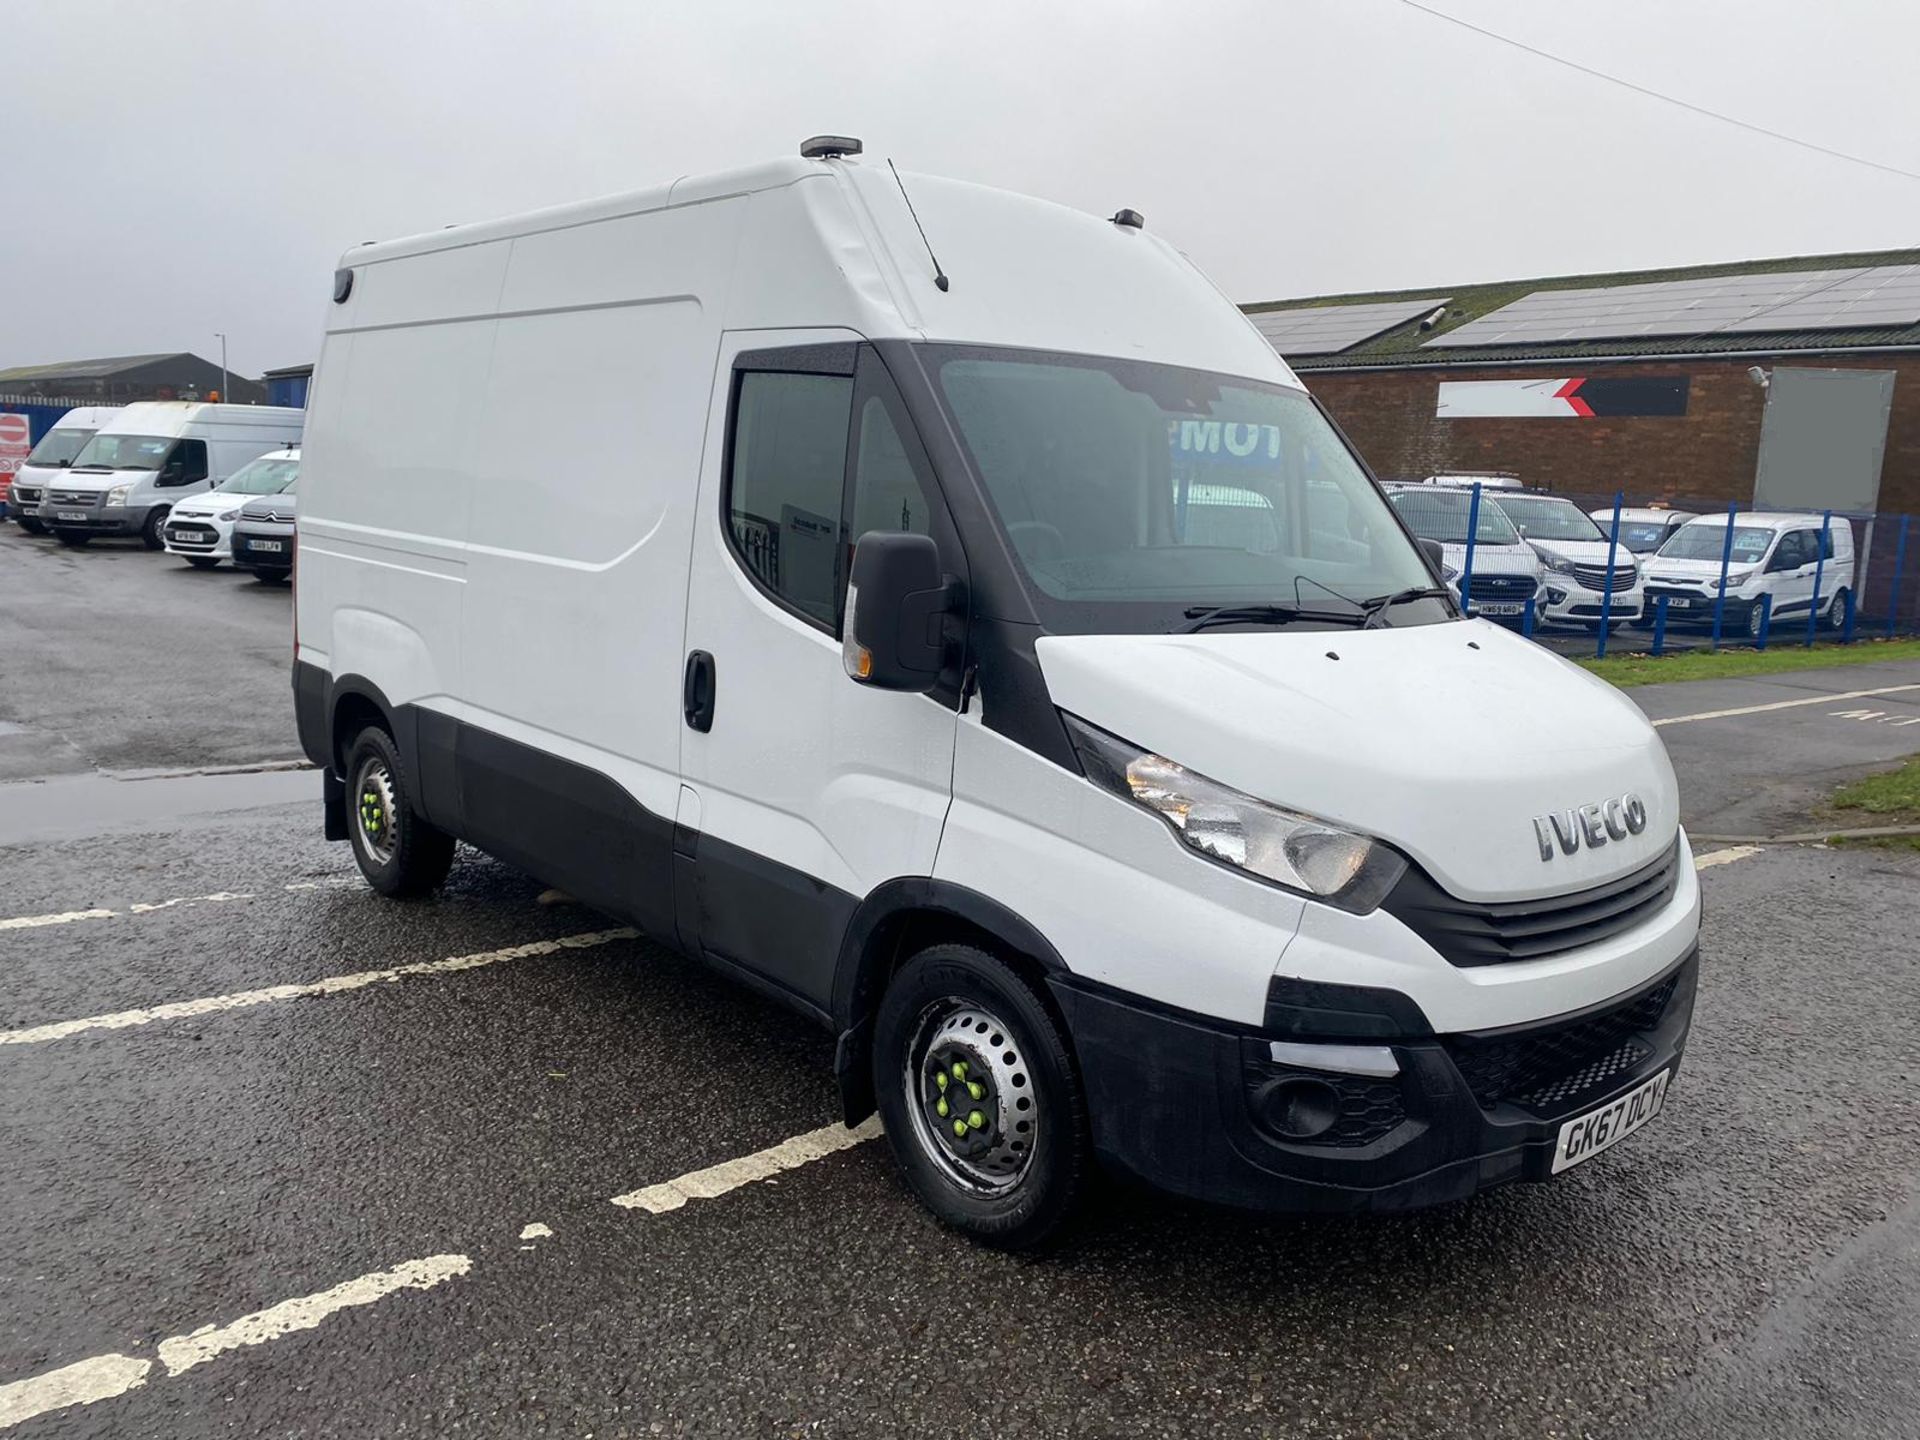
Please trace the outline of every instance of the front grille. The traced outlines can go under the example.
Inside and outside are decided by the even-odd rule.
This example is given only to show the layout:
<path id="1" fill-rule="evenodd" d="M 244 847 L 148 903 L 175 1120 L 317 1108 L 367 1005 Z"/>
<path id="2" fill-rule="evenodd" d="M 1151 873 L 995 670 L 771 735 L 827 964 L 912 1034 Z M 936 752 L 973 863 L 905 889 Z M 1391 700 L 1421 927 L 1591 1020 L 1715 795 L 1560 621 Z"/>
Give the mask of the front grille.
<path id="1" fill-rule="evenodd" d="M 1574 577 L 1582 587 L 1595 591 L 1618 593 L 1632 588 L 1636 578 L 1635 572 L 1627 568 L 1616 566 L 1609 577 L 1608 567 L 1602 565 L 1574 565 Z"/>
<path id="2" fill-rule="evenodd" d="M 1561 1023 L 1485 1036 L 1465 1034 L 1445 1037 L 1442 1043 L 1482 1108 L 1510 1101 L 1545 1114 L 1572 1108 L 1587 1097 L 1615 1087 L 1653 1055 L 1652 1047 L 1638 1036 L 1658 1028 L 1677 996 L 1690 997 L 1694 962 L 1645 991 L 1603 1011 Z"/>
<path id="3" fill-rule="evenodd" d="M 11 495 L 14 501 L 22 505 L 39 503 L 41 496 L 40 490 L 34 487 L 16 484 L 11 487 Z"/>
<path id="4" fill-rule="evenodd" d="M 1679 882 L 1680 850 L 1678 837 L 1659 858 L 1623 877 L 1577 892 L 1529 900 L 1495 903 L 1467 902 L 1451 895 L 1413 864 L 1381 904 L 1454 965 L 1469 967 L 1536 959 L 1584 947 L 1629 929 L 1654 915 L 1670 901 Z"/>
<path id="5" fill-rule="evenodd" d="M 1645 588 L 1645 594 L 1649 602 L 1663 596 L 1670 598 L 1682 598 L 1698 600 L 1708 598 L 1702 590 L 1682 588 L 1672 584 L 1650 584 Z"/>
<path id="6" fill-rule="evenodd" d="M 103 497 L 100 491 L 52 491 L 50 497 L 51 503 L 79 508 L 92 506 L 100 502 Z"/>
<path id="7" fill-rule="evenodd" d="M 1511 574 L 1474 574 L 1470 580 L 1471 599 L 1485 601 L 1523 601 L 1533 598 L 1537 589 L 1536 581 L 1530 576 Z"/>

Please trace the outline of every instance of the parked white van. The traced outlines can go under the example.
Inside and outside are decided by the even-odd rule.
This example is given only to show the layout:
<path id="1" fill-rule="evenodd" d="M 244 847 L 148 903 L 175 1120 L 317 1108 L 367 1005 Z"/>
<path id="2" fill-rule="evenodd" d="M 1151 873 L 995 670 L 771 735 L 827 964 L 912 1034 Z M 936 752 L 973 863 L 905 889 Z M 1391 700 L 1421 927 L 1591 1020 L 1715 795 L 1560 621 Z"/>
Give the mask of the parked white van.
<path id="1" fill-rule="evenodd" d="M 1414 485 L 1391 485 L 1385 488 L 1392 505 L 1415 536 L 1441 545 L 1444 578 L 1458 597 L 1468 561 L 1468 535 L 1472 534 L 1471 610 L 1474 615 L 1521 627 L 1529 602 L 1539 608 L 1545 568 L 1538 552 L 1528 545 L 1489 491 L 1483 490 L 1476 515 L 1471 491 L 1439 486 L 1430 481 Z"/>
<path id="2" fill-rule="evenodd" d="M 1656 552 L 1674 530 L 1696 517 L 1697 512 L 1675 510 L 1658 505 L 1644 507 L 1624 507 L 1618 512 L 1619 528 L 1619 542 L 1638 556 Z M 1611 505 L 1587 512 L 1604 533 L 1610 531 L 1615 519 L 1615 511 Z"/>
<path id="3" fill-rule="evenodd" d="M 92 435 L 121 412 L 121 406 L 80 406 L 67 410 L 41 438 L 16 473 L 7 500 L 7 511 L 25 533 L 44 534 L 45 528 L 37 514 L 49 484 L 60 479 Z"/>
<path id="4" fill-rule="evenodd" d="M 1615 545 L 1579 506 L 1560 496 L 1505 490 L 1493 498 L 1524 539 L 1537 552 L 1545 570 L 1541 616 L 1545 621 L 1597 628 L 1603 620 L 1611 626 L 1638 620 L 1643 606 L 1643 586 L 1637 561 L 1624 543 Z"/>
<path id="5" fill-rule="evenodd" d="M 1770 618 L 1776 621 L 1798 617 L 1803 624 L 1810 608 L 1816 610 L 1821 623 L 1835 628 L 1844 622 L 1854 600 L 1855 554 L 1851 524 L 1842 516 L 1825 523 L 1818 513 L 1750 512 L 1736 515 L 1730 536 L 1727 516 L 1701 516 L 1676 529 L 1646 566 L 1646 591 L 1650 615 L 1658 596 L 1666 596 L 1670 622 L 1711 623 L 1719 599 L 1723 562 L 1728 566 L 1722 625 L 1757 639 L 1765 629 L 1763 597 L 1770 597 Z"/>
<path id="6" fill-rule="evenodd" d="M 349 251 L 336 278 L 303 451 L 293 687 L 302 746 L 325 771 L 325 823 L 378 891 L 403 897 L 435 888 L 463 838 L 830 1026 L 848 1123 L 876 1109 L 909 1184 L 945 1221 L 1003 1245 L 1035 1243 L 1068 1214 L 1096 1159 L 1181 1193 L 1285 1209 L 1395 1210 L 1552 1175 L 1596 1155 L 1659 1114 L 1681 1056 L 1695 988 L 1699 895 L 1664 746 L 1636 706 L 1554 655 L 1458 612 L 1359 460 L 1246 318 L 1131 210 L 1102 220 L 1035 200 L 861 162 L 856 141 L 817 140 L 794 160 Z M 1259 512 L 1244 537 L 1197 509 Z"/>
<path id="7" fill-rule="evenodd" d="M 138 535 L 150 549 L 161 549 L 163 524 L 173 504 L 218 485 L 259 454 L 298 445 L 305 412 L 297 408 L 166 401 L 129 404 L 86 443 L 58 483 L 47 486 L 37 517 L 66 545 L 83 545 L 101 535 Z"/>

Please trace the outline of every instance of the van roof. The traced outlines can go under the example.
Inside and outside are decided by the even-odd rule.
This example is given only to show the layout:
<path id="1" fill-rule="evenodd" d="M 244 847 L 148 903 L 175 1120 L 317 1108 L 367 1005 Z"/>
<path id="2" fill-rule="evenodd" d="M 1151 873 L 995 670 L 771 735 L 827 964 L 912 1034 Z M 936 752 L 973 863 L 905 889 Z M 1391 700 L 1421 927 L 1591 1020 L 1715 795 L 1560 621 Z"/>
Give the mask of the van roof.
<path id="1" fill-rule="evenodd" d="M 724 329 L 847 329 L 869 339 L 901 338 L 1133 357 L 1298 385 L 1256 329 L 1178 251 L 1156 234 L 1038 199 L 942 178 L 894 171 L 880 158 L 795 158 L 356 248 L 339 262 L 356 276 L 345 300 L 327 307 L 329 332 L 669 300 L 695 301 Z M 652 217 L 662 221 L 579 235 L 581 228 Z M 938 289 L 929 244 L 951 284 Z"/>
<path id="2" fill-rule="evenodd" d="M 180 401 L 150 401 L 127 405 L 100 427 L 104 432 L 168 436 L 181 434 L 190 426 L 291 426 L 290 437 L 297 438 L 301 433 L 305 412 L 297 408 Z"/>

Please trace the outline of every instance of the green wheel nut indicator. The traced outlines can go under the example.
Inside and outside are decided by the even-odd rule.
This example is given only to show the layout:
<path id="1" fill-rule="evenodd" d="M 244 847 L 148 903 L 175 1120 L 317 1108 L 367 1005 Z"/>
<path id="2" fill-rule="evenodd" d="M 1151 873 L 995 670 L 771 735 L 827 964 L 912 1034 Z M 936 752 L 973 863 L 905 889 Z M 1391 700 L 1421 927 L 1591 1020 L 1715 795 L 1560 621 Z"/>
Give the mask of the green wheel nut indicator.
<path id="1" fill-rule="evenodd" d="M 977 1130 L 985 1127 L 986 1121 L 984 1114 L 977 1109 L 969 1113 L 966 1124 L 973 1129 Z"/>

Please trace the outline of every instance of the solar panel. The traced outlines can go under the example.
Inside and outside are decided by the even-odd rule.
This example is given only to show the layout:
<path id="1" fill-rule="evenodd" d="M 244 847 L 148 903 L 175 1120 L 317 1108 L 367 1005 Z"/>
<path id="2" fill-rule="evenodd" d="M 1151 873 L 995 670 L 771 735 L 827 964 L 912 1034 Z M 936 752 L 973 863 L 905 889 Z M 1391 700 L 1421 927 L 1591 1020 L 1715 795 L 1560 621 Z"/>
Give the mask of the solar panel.
<path id="1" fill-rule="evenodd" d="M 1636 285 L 1538 291 L 1426 343 L 1426 348 L 1566 343 L 1590 340 L 1766 331 L 1787 331 L 1920 323 L 1920 264 L 1706 278 Z"/>
<path id="2" fill-rule="evenodd" d="M 1396 326 L 1422 317 L 1447 302 L 1448 296 L 1373 304 L 1336 305 L 1251 313 L 1249 318 L 1278 352 L 1284 356 L 1335 353 L 1375 337 Z"/>

